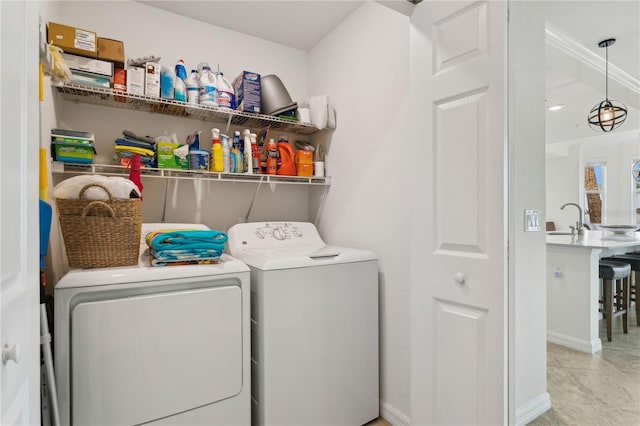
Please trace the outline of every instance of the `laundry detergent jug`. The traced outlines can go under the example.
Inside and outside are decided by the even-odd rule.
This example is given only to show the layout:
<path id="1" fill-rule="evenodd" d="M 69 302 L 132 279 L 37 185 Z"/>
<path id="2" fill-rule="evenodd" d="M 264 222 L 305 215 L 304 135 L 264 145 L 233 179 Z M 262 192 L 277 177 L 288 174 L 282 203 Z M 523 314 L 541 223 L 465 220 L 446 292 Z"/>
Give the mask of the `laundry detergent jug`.
<path id="1" fill-rule="evenodd" d="M 277 175 L 281 175 L 296 176 L 296 169 L 294 159 L 294 154 L 293 149 L 288 142 L 286 138 L 281 137 L 278 142 L 277 147 L 280 160 L 280 165 L 277 171 Z"/>

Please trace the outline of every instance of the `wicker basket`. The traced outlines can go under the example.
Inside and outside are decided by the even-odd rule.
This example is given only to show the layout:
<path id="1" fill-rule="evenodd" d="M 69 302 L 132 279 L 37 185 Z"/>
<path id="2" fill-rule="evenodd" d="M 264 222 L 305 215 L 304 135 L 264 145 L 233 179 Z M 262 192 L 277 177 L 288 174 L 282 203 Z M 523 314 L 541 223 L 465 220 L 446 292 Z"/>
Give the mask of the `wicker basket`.
<path id="1" fill-rule="evenodd" d="M 77 268 L 95 268 L 134 265 L 138 263 L 142 222 L 141 215 L 141 199 L 114 200 L 108 189 L 101 184 L 89 184 L 80 191 L 79 199 L 56 199 L 60 223 L 70 267 Z M 84 199 L 85 190 L 93 186 L 102 187 L 110 198 L 104 201 L 92 201 Z"/>

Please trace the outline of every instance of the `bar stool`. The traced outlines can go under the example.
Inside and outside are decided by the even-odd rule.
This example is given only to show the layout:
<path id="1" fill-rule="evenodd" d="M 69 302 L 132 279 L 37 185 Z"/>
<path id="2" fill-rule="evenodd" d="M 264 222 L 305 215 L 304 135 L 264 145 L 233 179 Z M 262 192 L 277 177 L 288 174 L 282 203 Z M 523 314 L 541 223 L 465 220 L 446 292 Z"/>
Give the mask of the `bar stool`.
<path id="1" fill-rule="evenodd" d="M 628 334 L 628 320 L 627 316 L 629 285 L 629 280 L 631 272 L 631 266 L 627 263 L 610 260 L 605 260 L 601 259 L 599 263 L 599 276 L 603 284 L 602 289 L 603 299 L 598 301 L 604 305 L 601 311 L 603 313 L 607 330 L 607 340 L 612 341 L 612 317 L 622 315 L 623 332 Z"/>
<path id="2" fill-rule="evenodd" d="M 631 279 L 629 293 L 629 300 L 635 304 L 636 320 L 638 326 L 640 326 L 640 304 L 637 299 L 638 289 L 640 282 L 640 252 L 631 252 L 626 254 L 616 255 L 605 259 L 624 262 L 630 264 L 633 278 Z"/>

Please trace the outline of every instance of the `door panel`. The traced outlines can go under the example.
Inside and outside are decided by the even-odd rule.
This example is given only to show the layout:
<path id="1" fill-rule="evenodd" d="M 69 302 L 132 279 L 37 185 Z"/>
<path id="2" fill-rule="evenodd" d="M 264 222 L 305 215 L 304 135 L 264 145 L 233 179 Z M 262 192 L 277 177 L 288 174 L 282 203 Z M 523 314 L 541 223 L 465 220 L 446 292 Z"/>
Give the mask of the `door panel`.
<path id="1" fill-rule="evenodd" d="M 434 74 L 445 71 L 479 56 L 486 56 L 487 50 L 486 2 L 477 2 L 450 14 L 446 13 L 444 18 L 433 24 L 434 48 Z"/>
<path id="2" fill-rule="evenodd" d="M 488 383 L 482 367 L 487 361 L 486 337 L 487 333 L 487 309 L 470 307 L 436 299 L 434 323 L 436 339 L 434 347 L 434 359 L 437 387 L 435 391 L 437 399 L 435 418 L 435 424 L 476 424 L 477 419 L 482 418 L 485 402 L 483 395 Z M 460 350 L 460 341 L 464 342 L 464 351 Z M 450 374 L 453 370 L 457 374 Z"/>
<path id="3" fill-rule="evenodd" d="M 464 2 L 426 1 L 416 7 L 411 18 L 411 67 L 412 107 L 415 150 L 431 171 L 419 170 L 413 177 L 421 185 L 416 193 L 412 224 L 413 233 L 412 250 L 412 424 L 504 424 L 507 418 L 506 321 L 506 164 L 506 3 L 493 1 Z"/>
<path id="4" fill-rule="evenodd" d="M 487 110 L 486 87 L 478 91 L 463 94 L 435 105 L 434 166 L 437 213 L 434 225 L 436 249 L 439 254 L 458 255 L 486 256 L 486 213 L 485 206 L 481 197 L 486 191 L 486 181 L 481 172 L 484 168 L 481 159 L 485 151 L 486 135 L 484 127 Z"/>
<path id="5" fill-rule="evenodd" d="M 115 425 L 144 423 L 209 404 L 237 395 L 242 389 L 242 291 L 237 286 L 222 286 L 205 289 L 155 294 L 118 299 L 81 303 L 72 311 L 71 342 L 73 424 Z"/>
<path id="6" fill-rule="evenodd" d="M 8 354 L 15 350 L 15 356 L 0 363 L 1 424 L 14 425 L 40 424 L 39 384 L 40 380 L 39 317 L 38 188 L 38 136 L 39 122 L 38 99 L 38 19 L 36 2 L 11 2 L 1 1 L 0 7 L 0 117 L 0 342 L 3 352 Z"/>

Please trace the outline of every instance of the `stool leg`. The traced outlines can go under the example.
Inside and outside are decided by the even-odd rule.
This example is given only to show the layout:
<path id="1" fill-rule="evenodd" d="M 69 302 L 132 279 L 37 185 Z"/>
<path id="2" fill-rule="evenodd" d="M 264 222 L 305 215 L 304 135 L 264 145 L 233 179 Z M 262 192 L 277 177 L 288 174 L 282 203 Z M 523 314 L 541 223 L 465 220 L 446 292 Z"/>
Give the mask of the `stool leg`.
<path id="1" fill-rule="evenodd" d="M 622 280 L 622 309 L 624 309 L 624 312 L 622 316 L 623 324 L 623 331 L 626 335 L 628 332 L 628 319 L 629 299 L 630 275 Z"/>
<path id="2" fill-rule="evenodd" d="M 640 304 L 638 298 L 639 283 L 638 282 L 638 271 L 633 271 L 634 280 L 632 286 L 633 286 L 634 304 L 635 302 L 636 318 L 637 326 L 640 326 Z M 630 299 L 631 297 L 632 292 L 630 289 Z"/>
<path id="3" fill-rule="evenodd" d="M 612 281 L 604 279 L 603 281 L 604 287 L 604 310 L 605 320 L 607 335 L 607 340 L 610 341 L 612 340 L 612 322 L 613 302 L 612 285 Z"/>

